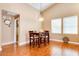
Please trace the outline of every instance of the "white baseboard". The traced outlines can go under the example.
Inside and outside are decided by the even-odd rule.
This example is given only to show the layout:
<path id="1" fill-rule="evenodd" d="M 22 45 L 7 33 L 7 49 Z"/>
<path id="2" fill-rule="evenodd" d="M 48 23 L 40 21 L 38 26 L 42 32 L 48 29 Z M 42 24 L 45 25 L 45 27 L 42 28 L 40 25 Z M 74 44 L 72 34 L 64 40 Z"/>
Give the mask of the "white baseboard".
<path id="1" fill-rule="evenodd" d="M 56 39 L 51 39 L 49 40 L 53 41 L 64 42 L 62 40 Z"/>
<path id="2" fill-rule="evenodd" d="M 62 40 L 54 39 L 49 39 L 53 41 L 64 42 Z M 68 43 L 74 44 L 78 44 L 79 46 L 79 43 L 77 42 L 70 42 Z"/>
<path id="3" fill-rule="evenodd" d="M 0 44 L 3 45 L 1 46 L 12 44 L 17 43 L 15 42 L 7 42 L 5 43 Z"/>
<path id="4" fill-rule="evenodd" d="M 22 42 L 18 45 L 21 46 L 27 44 L 29 44 L 29 41 L 25 42 Z M 55 39 L 51 39 L 49 40 L 53 41 L 64 42 L 61 40 Z M 75 44 L 79 44 L 78 42 L 70 42 L 68 43 Z"/>
<path id="5" fill-rule="evenodd" d="M 0 44 L 3 45 L 1 46 L 12 44 L 17 43 L 15 42 L 7 42 L 5 43 Z M 24 45 L 29 43 L 29 41 L 26 42 L 25 40 L 24 42 L 20 42 L 19 45 L 19 46 Z"/>
<path id="6" fill-rule="evenodd" d="M 25 42 L 27 41 L 19 43 L 19 46 L 26 45 L 24 44 L 29 44 L 29 41 Z"/>
<path id="7" fill-rule="evenodd" d="M 15 42 L 6 42 L 8 43 L 3 43 L 1 44 L 2 46 L 12 44 L 17 43 Z M 24 44 L 29 44 L 29 41 L 26 42 L 26 41 L 19 43 L 19 46 L 26 45 Z M 51 39 L 49 40 L 53 41 L 64 42 L 61 40 L 55 39 Z M 70 42 L 68 43 L 75 44 L 79 44 L 78 42 Z M 0 50 L 3 50 L 1 48 L 0 46 Z"/>

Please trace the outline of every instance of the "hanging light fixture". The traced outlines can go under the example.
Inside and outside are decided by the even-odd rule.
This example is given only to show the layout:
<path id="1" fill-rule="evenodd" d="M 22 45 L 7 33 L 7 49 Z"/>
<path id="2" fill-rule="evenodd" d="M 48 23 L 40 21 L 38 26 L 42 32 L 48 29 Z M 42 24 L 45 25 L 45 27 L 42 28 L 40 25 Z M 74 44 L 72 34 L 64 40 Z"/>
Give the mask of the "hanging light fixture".
<path id="1" fill-rule="evenodd" d="M 41 8 L 41 2 L 40 5 L 40 14 L 39 21 L 42 22 L 44 21 L 44 18 L 42 17 Z"/>
<path id="2" fill-rule="evenodd" d="M 42 22 L 44 21 L 44 18 L 41 16 L 40 15 L 39 21 Z"/>
<path id="3" fill-rule="evenodd" d="M 43 26 L 42 28 L 44 19 L 41 12 L 41 2 L 40 5 L 40 11 L 39 15 L 40 15 L 39 19 L 41 27 L 40 30 L 40 32 L 43 32 Z"/>

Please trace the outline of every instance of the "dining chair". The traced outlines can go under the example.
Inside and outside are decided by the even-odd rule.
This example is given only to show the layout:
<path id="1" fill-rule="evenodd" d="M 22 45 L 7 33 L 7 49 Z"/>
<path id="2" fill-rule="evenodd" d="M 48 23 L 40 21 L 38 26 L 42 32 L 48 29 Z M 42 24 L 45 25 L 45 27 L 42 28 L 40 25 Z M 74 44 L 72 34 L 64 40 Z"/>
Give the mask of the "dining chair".
<path id="1" fill-rule="evenodd" d="M 35 33 L 34 36 L 35 41 L 36 45 L 36 46 L 40 47 L 40 40 L 39 33 Z"/>
<path id="2" fill-rule="evenodd" d="M 48 44 L 49 42 L 49 31 L 45 31 L 45 38 L 47 42 Z"/>
<path id="3" fill-rule="evenodd" d="M 29 31 L 29 33 L 30 45 L 31 47 L 32 42 L 32 40 L 34 44 L 34 40 L 33 31 Z"/>
<path id="4" fill-rule="evenodd" d="M 40 32 L 40 44 L 42 44 L 46 45 L 45 33 L 46 32 Z"/>

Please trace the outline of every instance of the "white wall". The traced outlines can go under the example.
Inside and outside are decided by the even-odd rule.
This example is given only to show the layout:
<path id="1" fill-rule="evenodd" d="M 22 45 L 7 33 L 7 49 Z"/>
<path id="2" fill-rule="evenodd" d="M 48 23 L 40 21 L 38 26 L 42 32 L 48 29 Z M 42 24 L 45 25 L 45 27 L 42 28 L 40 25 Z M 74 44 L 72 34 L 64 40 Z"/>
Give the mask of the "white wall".
<path id="1" fill-rule="evenodd" d="M 51 39 L 58 39 L 61 40 L 64 36 L 68 36 L 70 39 L 71 42 L 79 42 L 79 35 L 75 35 L 75 34 L 74 35 L 73 34 L 72 35 L 63 35 L 63 34 L 57 34 L 58 35 L 51 33 L 51 20 L 55 18 L 62 18 L 66 16 L 73 16 L 73 15 L 76 15 L 79 16 L 79 3 L 59 3 L 59 4 L 55 4 L 54 6 L 52 6 L 50 8 L 43 12 L 43 17 L 44 17 L 45 21 L 43 22 L 43 29 L 46 29 L 50 31 L 50 37 Z M 79 28 L 79 27 L 78 28 Z M 78 30 L 79 30 L 79 29 Z"/>
<path id="2" fill-rule="evenodd" d="M 20 14 L 20 32 L 19 32 L 19 45 L 21 45 L 23 42 L 28 42 L 28 32 L 29 30 L 39 30 L 40 29 L 40 23 L 39 23 L 38 17 L 39 17 L 39 11 L 35 10 L 34 8 L 31 7 L 32 7 L 26 4 L 0 4 L 0 12 L 2 9 L 10 11 Z M 0 41 L 3 39 L 0 39 Z M 1 21 L 1 19 L 0 20 Z M 1 27 L 1 25 L 0 26 Z M 1 24 L 1 23 L 0 24 Z M 1 33 L 1 32 L 0 32 Z M 9 34 L 8 34 L 9 35 Z M 6 39 L 5 40 L 6 40 Z M 13 41 L 13 40 L 12 40 Z M 8 42 L 9 42 L 9 41 Z M 11 42 L 11 41 L 10 41 Z M 5 43 L 6 43 L 6 42 Z"/>

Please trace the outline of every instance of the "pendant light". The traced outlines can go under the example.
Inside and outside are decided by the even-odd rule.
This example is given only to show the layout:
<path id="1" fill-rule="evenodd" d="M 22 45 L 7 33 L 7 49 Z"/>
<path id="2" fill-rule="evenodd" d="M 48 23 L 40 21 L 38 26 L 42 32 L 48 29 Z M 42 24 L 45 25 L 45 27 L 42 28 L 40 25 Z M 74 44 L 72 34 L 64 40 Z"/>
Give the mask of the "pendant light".
<path id="1" fill-rule="evenodd" d="M 41 8 L 41 2 L 40 5 L 40 14 L 39 21 L 42 22 L 44 21 L 44 19 L 42 15 Z"/>
<path id="2" fill-rule="evenodd" d="M 40 32 L 43 32 L 43 26 L 42 28 L 43 24 L 44 18 L 43 18 L 41 10 L 41 2 L 40 4 L 40 11 L 39 15 L 40 15 L 39 19 L 41 28 L 40 27 Z"/>

